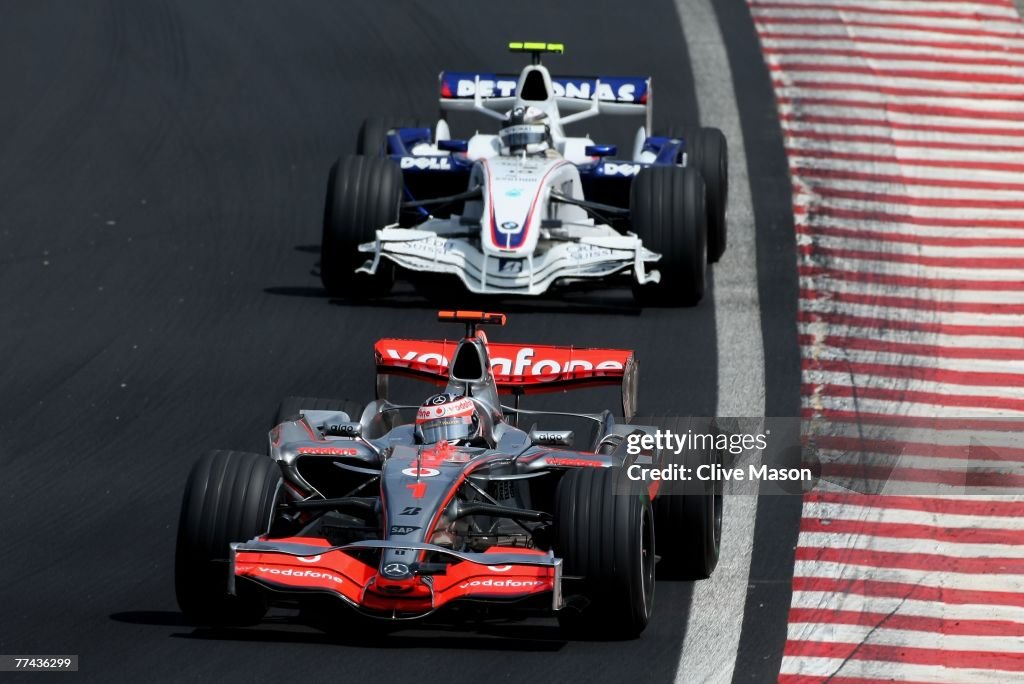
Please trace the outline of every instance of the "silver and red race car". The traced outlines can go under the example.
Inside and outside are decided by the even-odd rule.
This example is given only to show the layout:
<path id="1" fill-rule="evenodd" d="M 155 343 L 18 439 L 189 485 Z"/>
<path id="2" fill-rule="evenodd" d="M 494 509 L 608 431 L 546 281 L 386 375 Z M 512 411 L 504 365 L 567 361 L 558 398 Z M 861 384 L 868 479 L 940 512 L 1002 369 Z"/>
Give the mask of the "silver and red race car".
<path id="1" fill-rule="evenodd" d="M 632 639 L 644 630 L 653 609 L 656 560 L 660 577 L 707 578 L 717 563 L 721 523 L 721 489 L 712 483 L 687 484 L 632 479 L 628 473 L 680 464 L 694 469 L 719 457 L 699 448 L 676 455 L 635 446 L 656 427 L 632 424 L 637 399 L 637 363 L 631 351 L 493 343 L 476 326 L 506 322 L 502 313 L 442 312 L 439 319 L 466 323 L 466 337 L 453 341 L 382 339 L 376 343 L 377 399 L 362 408 L 349 402 L 294 398 L 284 401 L 269 437 L 269 455 L 215 450 L 200 460 L 189 475 L 179 525 L 176 556 L 176 591 L 181 610 L 196 624 L 252 624 L 262 619 L 271 604 L 295 605 L 319 627 L 341 631 L 370 622 L 386 624 L 421 619 L 553 614 L 571 635 Z M 518 408 L 519 395 L 609 384 L 621 387 L 623 423 L 606 410 L 600 413 L 537 412 Z M 444 388 L 417 406 L 389 402 L 390 380 L 395 375 L 422 379 Z M 590 436 L 578 440 L 576 430 L 539 428 L 534 421 L 552 419 L 589 425 Z M 499 393 L 512 393 L 516 406 L 502 405 Z"/>

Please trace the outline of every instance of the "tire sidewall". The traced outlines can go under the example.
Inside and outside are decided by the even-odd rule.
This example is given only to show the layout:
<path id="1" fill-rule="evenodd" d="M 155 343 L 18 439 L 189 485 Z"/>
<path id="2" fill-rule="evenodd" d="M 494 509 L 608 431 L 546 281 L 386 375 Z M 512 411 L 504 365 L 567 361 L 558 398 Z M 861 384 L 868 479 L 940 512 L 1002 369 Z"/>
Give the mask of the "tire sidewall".
<path id="1" fill-rule="evenodd" d="M 655 532 L 653 513 L 649 498 L 622 488 L 630 486 L 622 468 L 568 470 L 559 484 L 556 495 L 555 552 L 563 561 L 563 574 L 584 578 L 575 585 L 564 590 L 584 597 L 588 605 L 578 612 L 568 607 L 560 617 L 560 622 L 574 633 L 588 638 L 617 639 L 635 638 L 646 626 L 653 611 L 655 589 L 654 576 Z M 646 568 L 643 554 L 646 534 L 648 555 Z"/>
<path id="2" fill-rule="evenodd" d="M 230 543 L 247 541 L 268 531 L 273 522 L 277 503 L 283 491 L 283 481 L 279 466 L 266 456 L 246 452 L 214 451 L 207 454 L 193 466 L 186 485 L 179 522 L 175 556 L 175 586 L 179 605 L 188 618 L 200 624 L 250 624 L 260 619 L 267 610 L 262 593 L 248 590 L 247 585 L 238 585 L 236 595 L 228 594 Z"/>
<path id="3" fill-rule="evenodd" d="M 727 223 L 726 212 L 728 200 L 728 152 L 727 141 L 721 129 L 706 127 L 685 130 L 683 136 L 686 143 L 687 166 L 695 168 L 700 172 L 706 187 L 707 203 L 708 259 L 709 263 L 716 263 L 725 252 L 727 241 Z"/>
<path id="4" fill-rule="evenodd" d="M 382 257 L 375 275 L 359 274 L 354 271 L 373 256 L 358 250 L 359 245 L 375 240 L 376 230 L 398 222 L 403 188 L 402 173 L 396 164 L 388 158 L 353 155 L 338 159 L 331 168 L 328 179 L 321 244 L 321 277 L 328 294 L 356 298 L 386 294 L 391 288 L 394 278 L 393 263 Z"/>
<path id="5" fill-rule="evenodd" d="M 705 291 L 707 263 L 707 223 L 705 189 L 702 175 L 692 167 L 654 166 L 641 170 L 633 182 L 630 201 L 632 228 L 647 248 L 662 255 L 656 266 L 661 276 L 660 283 L 635 286 L 635 293 L 641 305 L 669 306 L 693 306 L 702 299 Z"/>

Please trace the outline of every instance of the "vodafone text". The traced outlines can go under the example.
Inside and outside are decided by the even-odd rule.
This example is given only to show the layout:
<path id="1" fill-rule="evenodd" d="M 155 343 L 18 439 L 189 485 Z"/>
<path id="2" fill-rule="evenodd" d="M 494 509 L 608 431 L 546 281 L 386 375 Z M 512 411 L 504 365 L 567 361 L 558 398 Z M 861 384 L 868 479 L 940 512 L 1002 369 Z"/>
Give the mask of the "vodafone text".
<path id="1" fill-rule="evenodd" d="M 475 587 L 516 588 L 520 588 L 527 589 L 536 587 L 545 586 L 548 582 L 541 580 L 525 580 L 503 579 L 485 579 L 468 581 L 460 584 L 460 589 L 465 589 Z"/>
<path id="2" fill-rule="evenodd" d="M 517 350 L 515 358 L 492 357 L 491 362 L 492 371 L 497 375 L 510 376 L 539 376 L 554 375 L 581 370 L 587 371 L 598 370 L 622 370 L 624 364 L 615 360 L 600 361 L 595 363 L 584 359 L 574 359 L 564 360 L 535 358 L 536 350 L 530 347 L 523 347 Z M 401 355 L 397 350 L 389 349 L 385 352 L 392 359 L 407 361 L 414 361 L 425 364 L 435 364 L 441 367 L 447 367 L 450 360 L 438 353 L 417 354 L 414 350 Z"/>
<path id="3" fill-rule="evenodd" d="M 329 572 L 324 571 L 320 572 L 309 569 L 294 569 L 288 568 L 284 569 L 261 567 L 257 569 L 262 573 L 272 575 L 276 575 L 299 578 L 303 578 L 326 579 L 339 584 L 343 583 L 343 579 Z"/>

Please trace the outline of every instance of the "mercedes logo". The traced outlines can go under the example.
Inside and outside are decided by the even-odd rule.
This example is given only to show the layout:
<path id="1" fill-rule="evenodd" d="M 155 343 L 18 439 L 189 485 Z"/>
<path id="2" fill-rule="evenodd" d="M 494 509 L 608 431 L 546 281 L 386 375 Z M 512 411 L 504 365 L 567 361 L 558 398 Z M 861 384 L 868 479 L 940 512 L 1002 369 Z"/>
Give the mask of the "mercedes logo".
<path id="1" fill-rule="evenodd" d="M 402 563 L 388 563 L 383 568 L 383 574 L 392 577 L 401 577 L 409 574 L 409 570 L 408 566 Z"/>

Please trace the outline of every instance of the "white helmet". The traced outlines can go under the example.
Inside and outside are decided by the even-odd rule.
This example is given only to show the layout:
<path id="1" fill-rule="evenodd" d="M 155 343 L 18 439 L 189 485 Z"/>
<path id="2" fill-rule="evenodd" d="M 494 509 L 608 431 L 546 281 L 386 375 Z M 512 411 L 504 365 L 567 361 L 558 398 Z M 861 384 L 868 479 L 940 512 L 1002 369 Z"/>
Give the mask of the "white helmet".
<path id="1" fill-rule="evenodd" d="M 524 152 L 528 154 L 541 154 L 552 147 L 552 140 L 547 115 L 543 110 L 533 107 L 519 106 L 510 111 L 502 125 L 499 135 L 503 151 L 512 154 Z"/>

